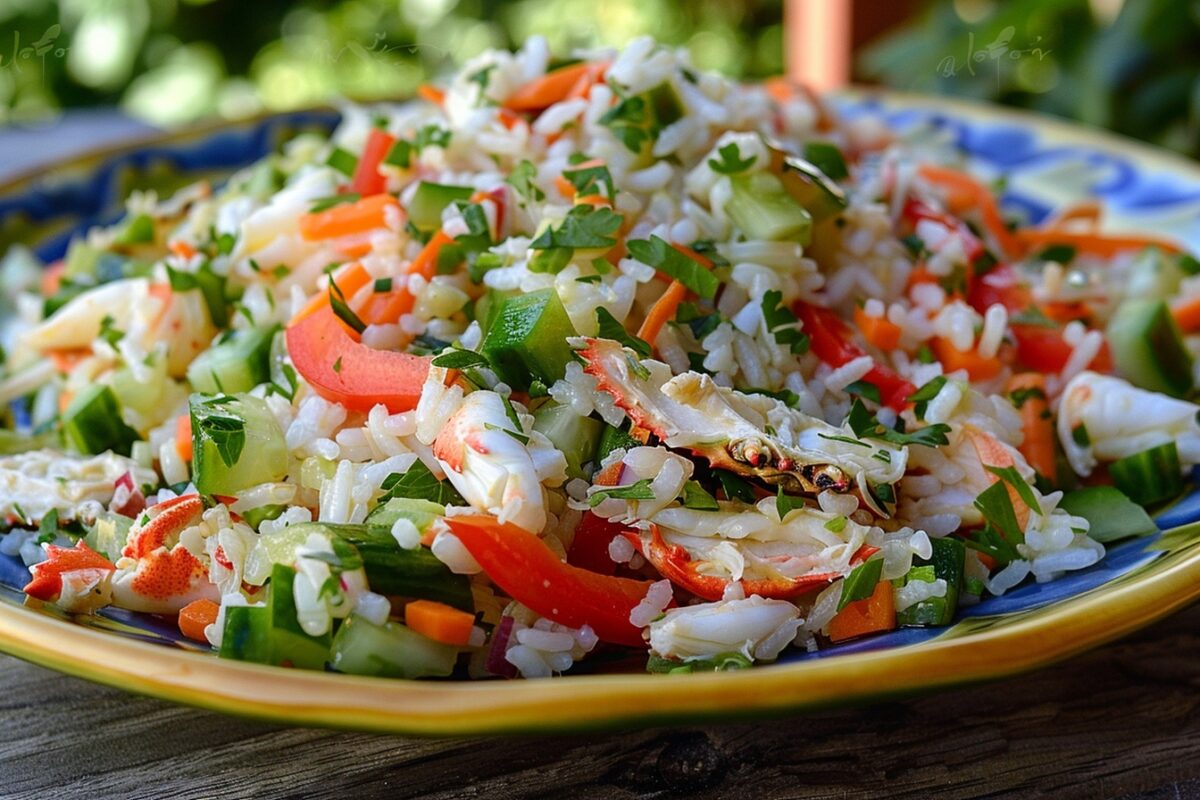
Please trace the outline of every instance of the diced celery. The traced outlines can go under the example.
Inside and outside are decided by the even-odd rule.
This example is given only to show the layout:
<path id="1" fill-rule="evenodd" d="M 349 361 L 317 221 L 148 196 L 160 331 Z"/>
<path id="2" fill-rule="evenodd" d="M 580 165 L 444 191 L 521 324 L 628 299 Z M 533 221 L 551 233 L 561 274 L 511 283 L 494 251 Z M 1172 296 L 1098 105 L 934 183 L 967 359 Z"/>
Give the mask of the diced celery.
<path id="1" fill-rule="evenodd" d="M 364 522 L 369 526 L 389 532 L 397 520 L 401 518 L 407 519 L 422 533 L 428 529 L 431 524 L 445 514 L 445 506 L 431 501 L 412 498 L 394 497 L 373 509 Z"/>
<path id="2" fill-rule="evenodd" d="M 446 677 L 452 674 L 458 655 L 458 650 L 427 638 L 398 623 L 388 622 L 382 626 L 374 625 L 353 613 L 341 626 L 333 640 L 331 662 L 333 669 L 350 674 L 400 678 Z"/>
<path id="3" fill-rule="evenodd" d="M 731 177 L 732 194 L 724 207 L 730 218 L 748 240 L 795 241 L 807 246 L 810 242 L 813 217 L 785 189 L 780 179 L 770 173 L 760 172 L 747 175 L 736 175 Z"/>
<path id="4" fill-rule="evenodd" d="M 568 406 L 548 401 L 534 412 L 533 429 L 545 435 L 555 447 L 563 453 L 567 462 L 567 475 L 573 478 L 587 478 L 582 467 L 594 459 L 605 424 L 597 419 L 580 416 Z"/>
<path id="5" fill-rule="evenodd" d="M 526 391 L 535 378 L 548 387 L 564 376 L 566 366 L 575 356 L 566 338 L 578 335 L 555 289 L 550 288 L 510 298 L 505 302 L 483 341 L 481 350 L 489 359 L 501 379 L 515 390 Z"/>
<path id="6" fill-rule="evenodd" d="M 63 414 L 62 419 L 64 438 L 69 446 L 81 453 L 94 454 L 110 450 L 123 455 L 129 455 L 132 443 L 140 438 L 137 432 L 123 422 L 120 412 L 120 406 L 111 387 L 100 384 L 93 384 L 82 391 L 73 399 Z"/>
<path id="7" fill-rule="evenodd" d="M 276 418 L 264 400 L 248 395 L 223 395 L 214 397 L 194 393 L 190 399 L 194 462 L 194 480 L 200 493 L 232 495 L 243 489 L 262 483 L 282 480 L 288 472 L 288 452 L 283 433 Z"/>

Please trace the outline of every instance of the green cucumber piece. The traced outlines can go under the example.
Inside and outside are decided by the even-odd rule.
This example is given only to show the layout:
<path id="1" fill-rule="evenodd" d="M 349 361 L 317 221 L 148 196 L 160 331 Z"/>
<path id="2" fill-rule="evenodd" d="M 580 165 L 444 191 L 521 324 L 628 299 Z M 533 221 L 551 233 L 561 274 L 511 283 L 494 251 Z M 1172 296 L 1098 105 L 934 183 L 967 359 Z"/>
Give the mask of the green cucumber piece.
<path id="1" fill-rule="evenodd" d="M 242 514 L 243 520 L 253 529 L 257 531 L 259 527 L 264 521 L 277 519 L 287 509 L 287 505 L 277 504 L 270 504 L 246 510 Z"/>
<path id="2" fill-rule="evenodd" d="M 197 489 L 203 494 L 233 495 L 245 488 L 262 483 L 282 480 L 288 472 L 288 451 L 283 432 L 265 400 L 248 395 L 223 395 L 214 397 L 194 393 L 189 400 L 194 453 L 193 474 Z"/>
<path id="3" fill-rule="evenodd" d="M 1098 542 L 1107 543 L 1131 537 L 1143 536 L 1158 532 L 1157 525 L 1141 506 L 1133 501 L 1117 488 L 1110 486 L 1091 486 L 1065 494 L 1057 507 L 1072 515 L 1087 519 L 1089 523 L 1088 536 Z"/>
<path id="4" fill-rule="evenodd" d="M 269 663 L 268 631 L 270 618 L 268 608 L 264 606 L 231 606 L 224 609 L 224 623 L 219 657 L 258 663 Z"/>
<path id="5" fill-rule="evenodd" d="M 431 640 L 398 623 L 388 622 L 381 626 L 375 625 L 356 615 L 352 614 L 341 626 L 333 639 L 330 664 L 335 670 L 349 674 L 397 678 L 446 677 L 452 674 L 458 655 L 458 649 Z"/>
<path id="6" fill-rule="evenodd" d="M 686 113 L 686 107 L 674 85 L 668 81 L 660 84 L 646 93 L 647 102 L 653 113 L 653 119 L 659 128 L 665 127 L 681 119 Z"/>
<path id="7" fill-rule="evenodd" d="M 323 669 L 329 656 L 332 637 L 328 631 L 321 636 L 315 637 L 305 632 L 299 623 L 294 597 L 295 568 L 277 563 L 272 570 L 267 607 L 268 614 L 267 631 L 267 663 L 291 666 L 304 669 Z"/>
<path id="8" fill-rule="evenodd" d="M 259 327 L 229 332 L 215 344 L 198 355 L 188 368 L 187 376 L 195 391 L 209 394 L 246 392 L 271 379 L 271 352 L 274 338 L 279 329 L 278 325 L 267 327 Z"/>
<path id="9" fill-rule="evenodd" d="M 62 417 L 63 433 L 67 445 L 79 452 L 87 454 L 96 454 L 111 450 L 122 455 L 129 455 L 132 444 L 140 438 L 137 432 L 124 423 L 120 414 L 120 406 L 111 387 L 99 384 L 93 384 L 79 393 L 68 406 Z"/>
<path id="10" fill-rule="evenodd" d="M 1184 489 L 1182 470 L 1175 442 L 1171 441 L 1117 460 L 1109 465 L 1109 474 L 1117 488 L 1140 506 L 1153 506 L 1171 499 L 1182 493 Z"/>
<path id="11" fill-rule="evenodd" d="M 642 446 L 643 443 L 632 437 L 624 427 L 620 428 L 605 424 L 601 434 L 595 457 L 595 465 L 599 465 L 610 455 L 613 450 L 620 449 L 628 450 L 632 448 Z"/>
<path id="12" fill-rule="evenodd" d="M 423 534 L 433 522 L 445 515 L 445 506 L 434 502 L 415 498 L 394 497 L 370 511 L 364 523 L 372 528 L 389 531 L 399 518 L 408 519 Z"/>
<path id="13" fill-rule="evenodd" d="M 472 187 L 441 184 L 423 181 L 417 185 L 407 209 L 408 219 L 414 227 L 423 232 L 433 231 L 442 227 L 442 215 L 445 208 L 456 201 L 467 201 L 474 192 Z"/>
<path id="14" fill-rule="evenodd" d="M 362 558 L 369 585 L 374 592 L 390 596 L 434 600 L 468 612 L 474 612 L 474 602 L 468 576 L 455 574 L 427 548 L 402 549 L 391 535 L 390 526 L 328 525 L 328 529 L 335 535 L 354 546 Z"/>
<path id="15" fill-rule="evenodd" d="M 133 523 L 132 519 L 118 514 L 103 512 L 89 528 L 84 540 L 86 545 L 109 560 L 114 562 L 120 558 L 127 541 L 128 535 Z"/>
<path id="16" fill-rule="evenodd" d="M 1130 267 L 1125 286 L 1124 301 L 1137 300 L 1167 300 L 1177 293 L 1181 282 L 1185 276 L 1178 259 L 1156 248 L 1148 248 L 1140 253 Z"/>
<path id="17" fill-rule="evenodd" d="M 155 238 L 155 222 L 149 215 L 139 214 L 126 220 L 114 239 L 114 243 L 118 245 L 133 245 L 153 242 Z"/>
<path id="18" fill-rule="evenodd" d="M 574 354 L 566 339 L 578 335 L 555 289 L 549 288 L 508 299 L 501 308 L 482 343 L 481 351 L 489 360 L 500 378 L 512 388 L 519 391 L 527 391 L 534 379 L 539 380 L 548 387 L 564 376 L 566 365 L 573 360 Z"/>
<path id="19" fill-rule="evenodd" d="M 813 220 L 818 222 L 838 215 L 847 207 L 848 201 L 844 192 L 833 180 L 814 164 L 802 159 L 790 156 L 784 156 L 780 179 L 786 192 L 810 214 Z"/>
<path id="20" fill-rule="evenodd" d="M 474 313 L 475 318 L 479 323 L 482 333 L 486 336 L 504 304 L 510 298 L 516 296 L 516 292 L 500 290 L 490 288 L 475 302 Z"/>
<path id="21" fill-rule="evenodd" d="M 1107 326 L 1107 336 L 1112 352 L 1117 373 L 1141 388 L 1178 397 L 1186 396 L 1193 387 L 1193 361 L 1166 303 L 1160 300 L 1134 300 L 1121 303 Z"/>
<path id="22" fill-rule="evenodd" d="M 737 228 L 750 240 L 795 241 L 803 245 L 810 244 L 813 218 L 785 189 L 780 179 L 772 174 L 761 172 L 748 175 L 731 176 L 732 194 L 725 206 L 725 210 Z"/>
<path id="23" fill-rule="evenodd" d="M 958 596 L 961 590 L 965 566 L 965 546 L 960 540 L 948 537 L 931 540 L 932 551 L 930 559 L 917 559 L 910 570 L 901 580 L 901 585 L 917 580 L 932 582 L 938 578 L 946 580 L 947 590 L 945 596 L 929 598 L 905 609 L 897 614 L 898 624 L 902 626 L 943 626 L 951 623 L 957 608 Z"/>
<path id="24" fill-rule="evenodd" d="M 568 477 L 585 479 L 584 465 L 594 460 L 604 428 L 602 421 L 588 417 L 581 417 L 569 407 L 548 401 L 534 412 L 533 430 L 540 432 L 566 457 Z"/>

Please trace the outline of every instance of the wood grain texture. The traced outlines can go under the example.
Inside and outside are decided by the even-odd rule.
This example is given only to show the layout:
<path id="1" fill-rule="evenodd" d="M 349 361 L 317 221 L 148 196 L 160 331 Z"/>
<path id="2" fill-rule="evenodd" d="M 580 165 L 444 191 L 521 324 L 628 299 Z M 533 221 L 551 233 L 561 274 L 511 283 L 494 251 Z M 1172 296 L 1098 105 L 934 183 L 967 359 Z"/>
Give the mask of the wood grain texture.
<path id="1" fill-rule="evenodd" d="M 320 730 L 280 728 L 123 694 L 0 656 L 9 689 L 0 701 L 0 795 L 7 798 L 328 797 L 532 798 L 789 797 L 1136 797 L 1146 800 L 1200 798 L 1200 607 L 1194 607 L 1127 640 L 1027 676 L 888 703 L 757 722 L 606 734 L 459 740 L 421 740 Z"/>

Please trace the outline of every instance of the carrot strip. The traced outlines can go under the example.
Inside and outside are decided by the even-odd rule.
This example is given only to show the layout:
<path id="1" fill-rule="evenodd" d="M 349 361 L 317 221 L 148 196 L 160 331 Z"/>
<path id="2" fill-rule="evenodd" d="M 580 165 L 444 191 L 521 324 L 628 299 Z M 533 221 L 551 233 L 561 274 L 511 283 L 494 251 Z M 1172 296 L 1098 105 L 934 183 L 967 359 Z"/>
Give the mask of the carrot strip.
<path id="1" fill-rule="evenodd" d="M 1103 206 L 1098 200 L 1090 199 L 1067 207 L 1047 219 L 1041 227 L 1047 230 L 1060 230 L 1066 227 L 1068 223 L 1077 222 L 1088 222 L 1093 229 L 1098 226 L 1103 214 Z"/>
<path id="2" fill-rule="evenodd" d="M 513 111 L 526 112 L 535 112 L 540 111 L 566 98 L 575 88 L 577 83 L 588 74 L 592 67 L 591 63 L 578 63 L 554 70 L 521 86 L 504 101 L 502 106 Z"/>
<path id="3" fill-rule="evenodd" d="M 59 291 L 66 263 L 60 260 L 46 267 L 42 274 L 41 281 L 41 290 L 43 295 L 47 297 L 54 295 Z"/>
<path id="4" fill-rule="evenodd" d="M 679 280 L 673 280 L 663 294 L 652 306 L 637 333 L 638 337 L 652 345 L 667 322 L 674 318 L 679 306 L 687 294 L 688 290 Z"/>
<path id="5" fill-rule="evenodd" d="M 417 90 L 418 97 L 436 105 L 440 106 L 444 104 L 445 96 L 445 92 L 441 89 L 431 84 L 421 84 Z"/>
<path id="6" fill-rule="evenodd" d="M 193 440 L 192 435 L 191 420 L 189 415 L 183 414 L 176 418 L 175 443 L 176 449 L 181 459 L 186 462 L 192 461 L 193 457 Z"/>
<path id="7" fill-rule="evenodd" d="M 88 346 L 83 348 L 55 349 L 46 351 L 45 355 L 49 358 L 57 371 L 63 374 L 68 373 L 83 360 L 93 354 L 92 348 Z"/>
<path id="8" fill-rule="evenodd" d="M 188 242 L 181 240 L 174 240 L 168 243 L 168 249 L 174 254 L 186 260 L 190 260 L 197 252 L 195 248 Z"/>
<path id="9" fill-rule="evenodd" d="M 974 381 L 985 380 L 996 376 L 1002 368 L 1002 361 L 997 357 L 986 358 L 974 350 L 962 351 L 957 349 L 948 339 L 941 337 L 935 337 L 930 342 L 932 351 L 947 373 L 960 369 L 966 370 L 969 378 Z"/>
<path id="10" fill-rule="evenodd" d="M 870 317 L 861 307 L 855 306 L 854 311 L 854 317 L 855 323 L 869 343 L 885 351 L 892 351 L 898 346 L 903 330 L 897 325 L 884 317 Z"/>
<path id="11" fill-rule="evenodd" d="M 979 208 L 984 225 L 1002 251 L 1004 255 L 1010 257 L 1022 252 L 1021 242 L 1017 240 L 1006 225 L 992 192 L 973 177 L 961 171 L 934 165 L 926 164 L 919 167 L 919 174 L 928 181 L 944 187 L 950 192 L 947 203 L 965 203 L 968 208 L 972 203 Z"/>
<path id="12" fill-rule="evenodd" d="M 1170 308 L 1171 314 L 1180 328 L 1185 333 L 1190 333 L 1200 330 L 1200 297 L 1194 297 L 1172 302 Z"/>
<path id="13" fill-rule="evenodd" d="M 1183 253 L 1183 248 L 1178 244 L 1170 240 L 1152 236 L 1122 235 L 1109 235 L 1094 233 L 1081 233 L 1056 229 L 1023 229 L 1015 232 L 1015 238 L 1027 249 L 1035 246 L 1064 245 L 1074 247 L 1077 252 L 1107 257 L 1115 255 L 1123 251 L 1136 250 L 1148 247 L 1158 247 L 1171 254 Z"/>
<path id="14" fill-rule="evenodd" d="M 428 600 L 416 600 L 406 604 L 404 612 L 406 626 L 418 633 L 440 643 L 457 646 L 467 646 L 469 642 L 474 623 L 474 615 L 439 602 Z"/>
<path id="15" fill-rule="evenodd" d="M 310 241 L 339 237 L 364 232 L 383 227 L 386 223 L 386 215 L 389 208 L 399 208 L 399 200 L 388 194 L 376 194 L 351 203 L 345 203 L 317 212 L 302 215 L 299 220 L 299 229 L 303 238 Z"/>
<path id="16" fill-rule="evenodd" d="M 353 262 L 342 267 L 336 275 L 331 275 L 330 280 L 335 281 L 344 296 L 349 297 L 356 293 L 371 280 L 371 275 L 361 263 Z M 328 291 L 316 293 L 308 302 L 305 307 L 295 314 L 289 323 L 290 327 L 328 304 Z"/>
<path id="17" fill-rule="evenodd" d="M 839 642 L 869 634 L 893 630 L 896 626 L 896 617 L 893 588 L 890 581 L 880 580 L 870 597 L 847 604 L 829 623 L 829 637 L 831 641 Z"/>
<path id="18" fill-rule="evenodd" d="M 427 279 L 431 279 L 437 274 L 439 254 L 444 246 L 453 242 L 453 238 L 442 231 L 438 230 L 407 268 L 408 274 L 419 274 Z"/>
<path id="19" fill-rule="evenodd" d="M 178 617 L 178 625 L 181 633 L 188 638 L 203 643 L 208 643 L 204 632 L 206 627 L 216 622 L 220 609 L 219 604 L 207 599 L 201 599 L 189 603 L 180 610 Z"/>
<path id="20" fill-rule="evenodd" d="M 1018 392 L 1022 394 L 1019 410 L 1022 418 L 1023 440 L 1019 449 L 1031 466 L 1044 476 L 1053 478 L 1056 470 L 1055 460 L 1054 432 L 1046 396 L 1046 376 L 1036 372 L 1026 372 L 1013 375 L 1009 380 L 1006 388 L 1009 393 Z"/>

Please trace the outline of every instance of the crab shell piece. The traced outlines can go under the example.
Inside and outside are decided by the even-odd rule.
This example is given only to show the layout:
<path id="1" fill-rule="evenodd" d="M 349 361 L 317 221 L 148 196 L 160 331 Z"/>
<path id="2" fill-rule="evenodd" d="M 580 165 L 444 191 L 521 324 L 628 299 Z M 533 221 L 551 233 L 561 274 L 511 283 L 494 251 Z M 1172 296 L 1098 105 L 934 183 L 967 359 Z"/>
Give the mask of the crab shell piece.
<path id="1" fill-rule="evenodd" d="M 23 591 L 30 597 L 54 604 L 70 612 L 83 613 L 108 605 L 111 600 L 111 578 L 116 568 L 110 561 L 80 540 L 73 549 L 51 545 L 46 546 L 47 559 L 31 567 L 32 578 Z"/>
<path id="2" fill-rule="evenodd" d="M 146 510 L 148 521 L 132 530 L 112 581 L 113 604 L 124 609 L 154 613 L 176 613 L 185 605 L 199 599 L 219 600 L 219 589 L 210 581 L 207 566 L 178 542 L 179 536 L 185 529 L 202 521 L 204 505 L 199 495 L 184 495 L 155 505 Z"/>
<path id="3" fill-rule="evenodd" d="M 657 361 L 639 361 L 636 354 L 615 341 L 589 338 L 574 341 L 582 346 L 579 352 L 586 364 L 583 370 L 597 379 L 598 388 L 611 395 L 636 426 L 656 436 L 668 447 L 687 450 L 706 459 L 711 466 L 754 477 L 789 491 L 814 495 L 826 490 L 842 493 L 860 490 L 865 482 L 876 485 L 895 484 L 904 475 L 908 450 L 879 442 L 858 440 L 853 433 L 792 409 L 784 403 L 764 395 L 751 395 L 718 386 L 709 376 L 690 371 L 671 378 L 669 367 Z"/>

